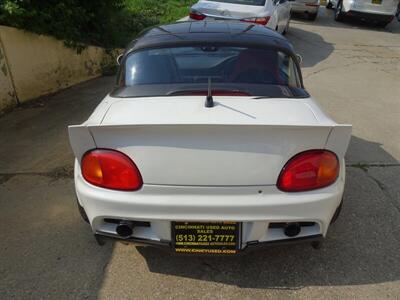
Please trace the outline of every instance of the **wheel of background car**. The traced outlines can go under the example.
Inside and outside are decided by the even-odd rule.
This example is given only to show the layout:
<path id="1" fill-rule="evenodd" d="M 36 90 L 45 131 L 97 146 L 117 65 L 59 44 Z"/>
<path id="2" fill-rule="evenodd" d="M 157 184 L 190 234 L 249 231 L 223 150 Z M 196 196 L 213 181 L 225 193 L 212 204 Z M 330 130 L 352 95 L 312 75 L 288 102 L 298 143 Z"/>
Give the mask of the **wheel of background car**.
<path id="1" fill-rule="evenodd" d="M 308 20 L 315 21 L 315 20 L 317 17 L 317 13 L 313 13 L 315 14 L 308 14 Z"/>
<path id="2" fill-rule="evenodd" d="M 335 14 L 335 20 L 338 21 L 342 21 L 343 19 L 343 14 L 342 10 L 343 6 L 342 1 L 339 1 L 336 7 Z"/>
<path id="3" fill-rule="evenodd" d="M 289 25 L 290 21 L 288 21 L 286 26 L 283 32 L 282 31 L 282 35 L 286 35 L 288 31 L 289 27 Z"/>
<path id="4" fill-rule="evenodd" d="M 384 28 L 391 22 L 383 21 L 381 22 L 379 22 L 378 25 L 379 27 Z"/>
<path id="5" fill-rule="evenodd" d="M 285 28 L 282 34 L 282 35 L 286 35 L 289 29 L 291 17 L 292 13 L 290 11 L 290 14 Z"/>

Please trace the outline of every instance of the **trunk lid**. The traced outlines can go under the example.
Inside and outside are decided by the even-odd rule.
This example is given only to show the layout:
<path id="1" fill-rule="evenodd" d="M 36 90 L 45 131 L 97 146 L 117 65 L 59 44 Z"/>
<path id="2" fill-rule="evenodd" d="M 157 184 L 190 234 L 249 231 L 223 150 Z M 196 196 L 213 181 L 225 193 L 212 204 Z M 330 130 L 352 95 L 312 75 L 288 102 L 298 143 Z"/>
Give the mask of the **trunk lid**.
<path id="1" fill-rule="evenodd" d="M 197 11 L 208 16 L 224 19 L 227 18 L 238 19 L 254 17 L 257 17 L 265 11 L 265 7 L 263 6 L 245 5 L 219 2 L 207 1 L 200 1 L 191 8 Z"/>
<path id="2" fill-rule="evenodd" d="M 331 135 L 335 124 L 328 119 L 318 120 L 311 106 L 298 99 L 261 99 L 257 100 L 245 97 L 214 97 L 215 107 L 207 109 L 204 105 L 205 97 L 160 97 L 153 98 L 124 99 L 111 105 L 100 124 L 87 126 L 98 148 L 116 149 L 130 156 L 139 168 L 145 184 L 204 186 L 226 186 L 275 185 L 280 172 L 288 160 L 297 153 L 311 149 L 323 149 L 327 144 L 328 137 L 332 135 L 336 139 L 332 146 L 338 148 L 336 152 L 340 158 L 344 153 L 348 144 L 341 145 L 341 137 L 349 138 L 351 131 L 347 130 Z M 70 129 L 71 142 L 74 149 L 79 149 L 79 139 L 72 136 L 82 136 L 82 133 L 74 135 L 73 131 L 82 131 L 82 125 Z"/>

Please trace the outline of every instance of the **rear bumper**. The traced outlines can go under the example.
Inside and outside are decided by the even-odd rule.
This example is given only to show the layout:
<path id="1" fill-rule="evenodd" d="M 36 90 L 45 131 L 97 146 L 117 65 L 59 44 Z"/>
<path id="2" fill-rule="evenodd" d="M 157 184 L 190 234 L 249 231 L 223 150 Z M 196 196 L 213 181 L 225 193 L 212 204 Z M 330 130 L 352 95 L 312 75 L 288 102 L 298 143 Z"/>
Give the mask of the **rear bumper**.
<path id="1" fill-rule="evenodd" d="M 366 20 L 380 22 L 389 22 L 393 20 L 394 16 L 394 14 L 386 14 L 376 13 L 364 12 L 353 10 L 349 10 L 351 11 L 346 12 L 346 16 L 353 17 Z"/>
<path id="2" fill-rule="evenodd" d="M 206 16 L 206 18 L 202 21 L 213 21 L 232 22 L 241 22 L 241 20 L 240 19 L 230 18 L 225 18 L 221 16 L 219 17 L 214 17 Z M 277 23 L 275 17 L 274 19 L 273 15 L 265 27 L 269 28 L 274 30 L 276 26 Z M 195 22 L 197 20 L 191 19 L 189 18 L 190 21 L 194 21 Z M 262 26 L 264 25 L 259 25 Z"/>
<path id="3" fill-rule="evenodd" d="M 303 3 L 297 2 L 291 2 L 291 11 L 294 13 L 307 13 L 314 14 L 318 12 L 320 6 L 318 1 L 316 2 Z"/>
<path id="4" fill-rule="evenodd" d="M 113 238 L 120 238 L 116 232 L 117 224 L 108 222 L 107 219 L 129 220 L 147 222 L 151 226 L 134 228 L 132 237 L 124 240 L 149 244 L 171 243 L 171 221 L 234 221 L 242 223 L 241 240 L 241 250 L 253 243 L 270 243 L 289 240 L 283 229 L 270 226 L 271 223 L 314 222 L 314 226 L 305 226 L 294 239 L 326 235 L 331 219 L 340 203 L 343 195 L 345 176 L 344 161 L 338 181 L 329 187 L 313 191 L 298 193 L 285 193 L 280 191 L 274 186 L 215 187 L 162 186 L 144 185 L 140 191 L 134 192 L 124 192 L 102 189 L 89 184 L 81 177 L 78 164 L 75 170 L 75 180 L 76 190 L 79 202 L 84 208 L 92 227 L 94 234 L 107 236 Z"/>
<path id="5" fill-rule="evenodd" d="M 276 241 L 247 243 L 238 253 L 239 255 L 248 253 L 276 246 L 284 246 L 297 244 L 317 242 L 322 242 L 324 239 L 323 235 L 319 234 L 305 237 L 280 240 Z M 151 241 L 142 239 L 134 238 L 124 239 L 124 243 L 131 243 L 137 246 L 151 246 L 174 254 L 171 242 L 167 241 Z M 113 237 L 112 236 L 96 235 L 95 237 L 99 244 L 103 244 L 107 240 L 112 240 L 117 241 L 121 239 Z M 209 253 L 204 255 L 210 255 Z"/>

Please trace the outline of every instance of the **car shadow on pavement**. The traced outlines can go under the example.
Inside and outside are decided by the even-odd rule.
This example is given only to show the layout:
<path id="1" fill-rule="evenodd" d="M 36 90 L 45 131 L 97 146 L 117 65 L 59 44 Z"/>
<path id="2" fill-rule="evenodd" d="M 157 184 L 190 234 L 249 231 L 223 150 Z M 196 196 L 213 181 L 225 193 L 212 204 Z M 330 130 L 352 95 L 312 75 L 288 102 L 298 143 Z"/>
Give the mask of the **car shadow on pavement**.
<path id="1" fill-rule="evenodd" d="M 354 136 L 352 136 L 346 155 L 346 161 L 347 165 L 359 165 L 359 166 L 371 164 L 380 165 L 391 165 L 400 163 L 393 156 L 382 148 L 383 145 L 380 143 L 368 141 L 367 143 L 364 139 Z"/>
<path id="2" fill-rule="evenodd" d="M 312 67 L 328 58 L 334 50 L 334 46 L 330 43 L 326 42 L 321 35 L 311 31 L 306 31 L 297 27 L 291 27 L 286 37 L 292 44 L 294 48 L 295 52 L 301 55 L 303 59 L 301 67 Z M 318 48 L 318 51 L 314 50 Z"/>
<path id="3" fill-rule="evenodd" d="M 82 221 L 76 203 L 73 178 L 73 156 L 68 143 L 67 124 L 81 124 L 114 84 L 114 78 L 103 77 L 93 80 L 87 81 L 52 95 L 43 97 L 18 107 L 8 114 L 1 117 L 0 122 L 0 218 L 0 267 L 1 274 L 0 285 L 0 299 L 86 299 L 99 289 L 102 282 L 104 269 L 111 258 L 114 244 L 110 243 L 100 248 L 94 239 L 89 225 Z"/>
<path id="4" fill-rule="evenodd" d="M 389 199 L 382 186 L 368 173 L 368 166 L 355 164 L 348 167 L 343 211 L 337 222 L 330 227 L 328 236 L 320 250 L 315 250 L 308 244 L 275 247 L 241 256 L 225 257 L 213 257 L 179 256 L 170 254 L 158 249 L 147 247 L 138 247 L 139 253 L 144 257 L 151 272 L 232 285 L 247 288 L 298 289 L 308 286 L 329 286 L 370 284 L 396 281 L 400 279 L 400 265 L 396 262 L 400 261 L 400 240 L 398 236 L 398 208 L 393 207 L 393 199 Z M 353 155 L 352 151 L 379 154 L 381 158 L 385 158 L 397 162 L 391 155 L 383 150 L 380 144 L 366 141 L 360 138 L 354 137 L 349 152 Z"/>
<path id="5" fill-rule="evenodd" d="M 2 274 L 0 282 L 0 299 L 86 299 L 99 289 L 102 282 L 104 270 L 110 259 L 113 249 L 113 243 L 108 243 L 103 247 L 99 247 L 94 239 L 89 225 L 81 219 L 76 204 L 73 182 L 72 178 L 53 178 L 48 176 L 28 175 L 17 175 L 0 184 L 0 225 L 2 229 L 0 233 L 1 246 L 0 251 L 0 269 Z"/>

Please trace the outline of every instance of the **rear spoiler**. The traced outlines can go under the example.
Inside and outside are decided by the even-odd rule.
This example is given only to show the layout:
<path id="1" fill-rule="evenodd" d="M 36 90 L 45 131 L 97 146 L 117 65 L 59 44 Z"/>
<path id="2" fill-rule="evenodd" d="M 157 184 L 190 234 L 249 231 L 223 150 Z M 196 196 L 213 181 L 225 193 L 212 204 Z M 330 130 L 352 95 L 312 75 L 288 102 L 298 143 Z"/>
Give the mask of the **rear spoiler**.
<path id="1" fill-rule="evenodd" d="M 70 144 L 75 156 L 79 162 L 84 154 L 89 150 L 96 148 L 96 145 L 93 137 L 90 132 L 88 127 L 85 125 L 70 125 L 68 129 Z"/>
<path id="2" fill-rule="evenodd" d="M 238 126 L 263 126 L 286 127 L 305 128 L 310 127 L 331 128 L 327 137 L 324 148 L 333 152 L 341 159 L 344 157 L 346 152 L 351 138 L 352 126 L 350 125 L 334 124 L 336 125 L 301 125 L 303 126 L 295 125 L 237 125 Z M 97 147 L 95 140 L 91 132 L 91 128 L 96 128 L 101 127 L 103 128 L 133 126 L 160 126 L 160 124 L 138 124 L 136 125 L 73 125 L 68 127 L 70 143 L 75 156 L 79 161 L 86 152 Z M 208 124 L 203 124 L 210 126 L 236 126 L 236 125 Z M 177 126 L 174 124 L 166 124 L 162 126 Z M 192 124 L 187 124 L 185 126 L 189 126 Z M 202 126 L 197 124 L 196 124 L 196 126 Z"/>
<path id="3" fill-rule="evenodd" d="M 332 130 L 331 130 L 326 142 L 325 149 L 330 150 L 337 154 L 338 158 L 343 158 L 345 155 L 348 148 L 351 137 L 352 129 L 352 125 L 338 125 L 340 124 L 332 126 Z"/>

